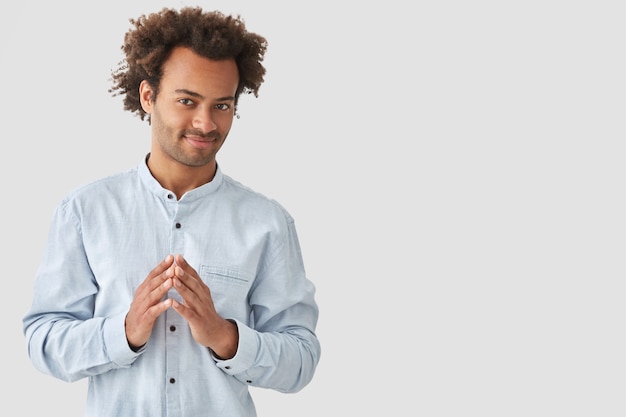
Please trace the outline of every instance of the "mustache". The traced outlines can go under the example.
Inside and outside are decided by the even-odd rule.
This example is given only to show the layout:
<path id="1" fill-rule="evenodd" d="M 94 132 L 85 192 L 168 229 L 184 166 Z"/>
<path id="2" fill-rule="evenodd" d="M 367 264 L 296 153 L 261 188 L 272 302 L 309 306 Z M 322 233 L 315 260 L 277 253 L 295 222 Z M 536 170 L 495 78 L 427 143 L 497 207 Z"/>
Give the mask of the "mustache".
<path id="1" fill-rule="evenodd" d="M 203 131 L 195 130 L 186 130 L 182 132 L 181 136 L 196 136 L 204 139 L 215 140 L 219 140 L 221 136 L 218 132 L 214 131 L 213 131 L 206 133 L 201 132 Z"/>

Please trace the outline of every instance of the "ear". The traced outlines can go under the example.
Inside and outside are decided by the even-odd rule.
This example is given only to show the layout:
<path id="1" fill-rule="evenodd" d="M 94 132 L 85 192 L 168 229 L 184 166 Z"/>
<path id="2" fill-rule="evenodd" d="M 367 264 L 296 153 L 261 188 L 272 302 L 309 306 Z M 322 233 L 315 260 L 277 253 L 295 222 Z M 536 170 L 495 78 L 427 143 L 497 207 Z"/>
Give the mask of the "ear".
<path id="1" fill-rule="evenodd" d="M 151 114 L 152 110 L 154 93 L 151 85 L 144 79 L 139 86 L 139 96 L 142 108 L 147 114 Z"/>

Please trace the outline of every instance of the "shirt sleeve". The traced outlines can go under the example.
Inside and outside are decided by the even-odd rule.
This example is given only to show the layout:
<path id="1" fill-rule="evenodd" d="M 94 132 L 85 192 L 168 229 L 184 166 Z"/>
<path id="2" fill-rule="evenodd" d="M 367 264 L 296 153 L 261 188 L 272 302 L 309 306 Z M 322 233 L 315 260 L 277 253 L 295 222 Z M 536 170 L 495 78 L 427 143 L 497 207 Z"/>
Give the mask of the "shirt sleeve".
<path id="1" fill-rule="evenodd" d="M 300 247 L 293 220 L 288 218 L 286 232 L 278 241 L 277 246 L 260 272 L 250 297 L 253 314 L 252 326 L 248 326 L 235 319 L 239 332 L 239 344 L 237 354 L 228 361 L 215 358 L 218 368 L 247 384 L 265 388 L 269 388 L 282 392 L 298 392 L 311 381 L 320 358 L 321 350 L 319 341 L 315 333 L 319 313 L 315 298 L 315 287 L 305 274 Z"/>
<path id="2" fill-rule="evenodd" d="M 23 319 L 23 331 L 27 342 L 28 354 L 36 369 L 60 379 L 70 382 L 121 367 L 129 367 L 141 352 L 133 352 L 128 345 L 124 329 L 125 312 L 108 317 L 94 317 L 94 305 L 98 287 L 82 242 L 80 222 L 70 209 L 70 203 L 66 200 L 55 211 L 50 227 L 46 249 L 35 278 L 32 305 Z"/>

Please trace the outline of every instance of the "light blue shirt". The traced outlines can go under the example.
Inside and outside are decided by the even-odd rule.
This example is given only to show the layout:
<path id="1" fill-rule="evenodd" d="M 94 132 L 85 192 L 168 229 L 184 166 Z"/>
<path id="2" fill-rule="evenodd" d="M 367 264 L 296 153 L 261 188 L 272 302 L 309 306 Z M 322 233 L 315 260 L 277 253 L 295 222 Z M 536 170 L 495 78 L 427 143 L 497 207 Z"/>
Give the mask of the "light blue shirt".
<path id="1" fill-rule="evenodd" d="M 320 345 L 315 333 L 318 317 L 314 285 L 306 276 L 293 219 L 277 202 L 251 190 L 223 174 L 219 167 L 212 181 L 185 194 L 179 200 L 153 178 L 144 160 L 137 168 L 93 182 L 70 193 L 55 211 L 44 256 L 35 278 L 32 306 L 22 320 L 30 359 L 38 370 L 65 381 L 89 378 L 85 416 L 109 417 L 208 416 L 232 417 L 257 415 L 248 386 L 264 387 L 286 393 L 299 391 L 311 381 L 320 357 Z M 182 254 L 210 288 L 217 311 L 223 317 L 236 321 L 239 333 L 238 351 L 232 359 L 220 360 L 193 339 L 187 322 L 171 308 L 159 317 L 148 342 L 138 353 L 130 349 L 125 334 L 124 321 L 136 288 L 153 268 L 169 254 Z M 169 297 L 182 301 L 176 290 L 170 290 Z"/>

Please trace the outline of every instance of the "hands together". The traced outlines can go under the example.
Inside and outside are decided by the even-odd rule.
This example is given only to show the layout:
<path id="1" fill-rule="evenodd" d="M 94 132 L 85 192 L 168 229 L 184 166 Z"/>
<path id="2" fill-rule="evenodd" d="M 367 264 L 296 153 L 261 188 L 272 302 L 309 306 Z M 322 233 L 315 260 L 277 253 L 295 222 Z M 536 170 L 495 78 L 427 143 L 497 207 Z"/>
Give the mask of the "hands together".
<path id="1" fill-rule="evenodd" d="M 238 332 L 235 324 L 221 317 L 215 309 L 210 290 L 181 254 L 175 256 L 169 255 L 154 268 L 137 288 L 125 321 L 126 335 L 130 347 L 136 350 L 147 343 L 157 318 L 165 311 L 171 307 L 183 317 L 189 324 L 193 338 L 200 344 L 209 348 L 219 357 L 223 359 L 232 358 L 236 353 L 238 341 Z M 169 298 L 162 299 L 172 287 L 182 296 L 183 304 Z"/>

